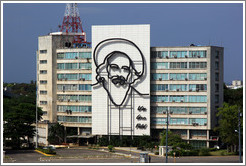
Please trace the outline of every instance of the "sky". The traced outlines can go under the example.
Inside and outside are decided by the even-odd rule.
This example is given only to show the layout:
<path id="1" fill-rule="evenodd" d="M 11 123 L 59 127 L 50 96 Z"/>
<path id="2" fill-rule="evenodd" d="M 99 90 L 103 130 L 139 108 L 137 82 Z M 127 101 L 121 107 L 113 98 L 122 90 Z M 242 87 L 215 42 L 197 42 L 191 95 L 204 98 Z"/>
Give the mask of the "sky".
<path id="1" fill-rule="evenodd" d="M 115 25 L 138 24 L 150 24 L 150 37 L 151 41 L 150 45 L 154 47 L 161 46 L 189 46 L 191 43 L 204 46 L 211 45 L 224 47 L 224 82 L 230 84 L 232 80 L 243 80 L 243 4 L 233 3 L 201 3 L 197 4 L 193 3 L 179 3 L 141 4 L 143 3 L 131 4 L 127 3 L 123 4 L 113 4 L 79 3 L 78 6 L 83 28 L 87 35 L 87 40 L 91 42 L 91 25 Z M 28 83 L 32 80 L 36 80 L 36 52 L 38 48 L 38 36 L 46 35 L 51 32 L 59 31 L 58 26 L 62 24 L 66 3 L 28 3 L 5 3 L 3 6 L 3 82 L 9 82 Z"/>

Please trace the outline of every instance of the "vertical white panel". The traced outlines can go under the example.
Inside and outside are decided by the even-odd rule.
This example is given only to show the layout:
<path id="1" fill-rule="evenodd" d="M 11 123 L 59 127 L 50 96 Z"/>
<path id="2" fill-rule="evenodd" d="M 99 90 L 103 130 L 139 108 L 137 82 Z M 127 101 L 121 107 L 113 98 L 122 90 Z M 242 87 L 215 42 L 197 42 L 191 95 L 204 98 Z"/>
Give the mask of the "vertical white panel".
<path id="1" fill-rule="evenodd" d="M 92 134 L 97 135 L 144 135 L 150 135 L 150 25 L 112 25 L 110 26 L 92 26 L 92 57 L 94 54 L 92 65 L 92 84 L 99 84 L 92 86 Z M 115 85 L 108 77 L 108 75 L 113 76 L 115 72 L 108 63 L 117 64 L 120 68 L 124 66 L 129 66 L 131 71 L 120 69 L 118 76 L 120 75 L 127 79 L 128 83 L 124 84 L 124 86 Z M 103 77 L 107 83 L 104 86 L 96 80 L 96 78 Z M 139 95 L 134 89 L 134 88 L 141 93 L 146 95 Z M 138 107 L 144 108 L 144 111 L 139 111 Z M 135 71 L 140 73 L 141 77 L 136 75 Z M 144 118 L 141 120 L 137 120 L 137 116 Z M 109 55 L 109 61 L 104 61 L 106 58 Z M 120 51 L 121 53 L 115 53 L 115 51 Z M 108 97 L 110 93 L 112 100 Z M 146 126 L 146 128 L 141 128 L 141 126 Z M 144 64 L 144 73 L 143 70 L 143 62 Z M 109 94 L 105 91 L 108 90 Z M 134 83 L 132 81 L 136 79 Z M 109 54 L 114 52 L 114 54 Z M 136 127 L 138 123 L 138 128 Z"/>

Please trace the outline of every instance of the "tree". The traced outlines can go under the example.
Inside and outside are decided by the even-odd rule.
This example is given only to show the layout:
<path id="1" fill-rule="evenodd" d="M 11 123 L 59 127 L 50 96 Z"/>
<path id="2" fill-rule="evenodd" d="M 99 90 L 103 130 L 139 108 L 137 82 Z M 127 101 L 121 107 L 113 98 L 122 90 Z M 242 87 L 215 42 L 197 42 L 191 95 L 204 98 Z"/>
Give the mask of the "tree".
<path id="1" fill-rule="evenodd" d="M 19 98 L 4 98 L 3 110 L 4 130 L 3 134 L 4 138 L 4 142 L 6 146 L 10 146 L 14 148 L 20 148 L 20 146 L 22 142 L 20 141 L 24 141 L 27 142 L 30 146 L 30 141 L 29 139 L 34 136 L 35 130 L 35 126 L 31 125 L 35 123 L 36 119 L 36 107 L 35 105 L 31 103 L 25 102 L 24 103 L 24 99 L 20 100 Z M 41 119 L 42 114 L 42 110 L 38 107 L 38 119 Z"/>
<path id="2" fill-rule="evenodd" d="M 231 151 L 234 152 L 234 146 L 238 145 L 238 133 L 237 133 L 234 131 L 238 129 L 238 105 L 231 105 L 227 103 L 224 103 L 222 108 L 217 109 L 220 111 L 216 115 L 220 117 L 219 123 L 219 126 L 215 128 L 215 131 L 219 131 L 220 138 L 222 139 L 222 142 L 226 143 L 231 147 Z M 242 120 L 241 118 L 241 122 L 243 122 Z M 242 124 L 241 126 L 243 126 Z"/>
<path id="3" fill-rule="evenodd" d="M 64 126 L 58 123 L 57 123 L 53 125 L 49 128 L 48 141 L 51 144 L 60 144 L 64 142 L 65 134 Z"/>
<path id="4" fill-rule="evenodd" d="M 173 150 L 174 149 L 177 147 L 184 149 L 192 149 L 192 146 L 184 141 L 185 140 L 182 140 L 181 136 L 170 131 L 168 131 L 168 146 L 173 146 Z M 161 138 L 160 142 L 160 146 L 165 146 L 166 144 L 166 131 L 163 131 L 165 132 L 160 134 Z"/>

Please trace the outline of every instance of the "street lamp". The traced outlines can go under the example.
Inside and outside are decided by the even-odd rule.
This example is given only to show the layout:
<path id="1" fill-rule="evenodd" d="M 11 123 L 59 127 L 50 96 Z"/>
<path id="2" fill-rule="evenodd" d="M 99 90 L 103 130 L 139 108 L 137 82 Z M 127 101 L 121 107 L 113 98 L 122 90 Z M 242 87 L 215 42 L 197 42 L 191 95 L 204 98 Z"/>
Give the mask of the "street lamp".
<path id="1" fill-rule="evenodd" d="M 167 108 L 167 116 L 166 121 L 167 125 L 166 130 L 166 163 L 168 163 L 168 117 L 169 113 Z"/>

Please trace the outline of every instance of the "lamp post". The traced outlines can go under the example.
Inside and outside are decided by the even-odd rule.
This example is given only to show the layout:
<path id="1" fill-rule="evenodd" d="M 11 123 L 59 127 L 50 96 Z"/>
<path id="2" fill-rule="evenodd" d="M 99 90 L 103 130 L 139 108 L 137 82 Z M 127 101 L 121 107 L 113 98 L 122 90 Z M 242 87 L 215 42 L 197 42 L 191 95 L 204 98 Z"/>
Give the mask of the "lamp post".
<path id="1" fill-rule="evenodd" d="M 37 59 L 38 53 L 37 51 L 36 62 L 36 142 L 35 147 L 38 148 L 38 126 L 37 128 L 38 123 L 38 119 L 37 106 L 37 98 L 38 94 L 37 96 L 38 89 L 37 82 L 37 66 L 38 64 Z"/>
<path id="2" fill-rule="evenodd" d="M 167 108 L 167 116 L 166 121 L 167 125 L 166 130 L 166 163 L 168 163 L 168 115 L 169 113 Z"/>

